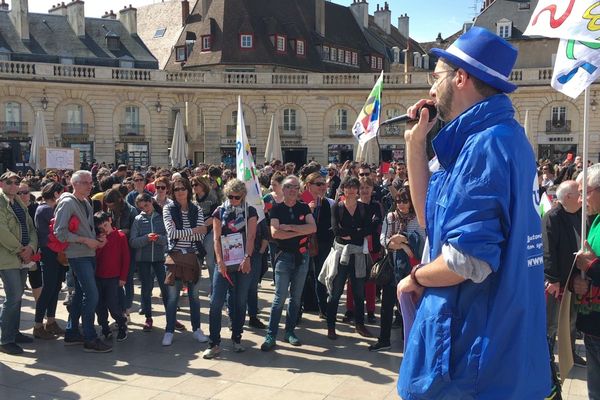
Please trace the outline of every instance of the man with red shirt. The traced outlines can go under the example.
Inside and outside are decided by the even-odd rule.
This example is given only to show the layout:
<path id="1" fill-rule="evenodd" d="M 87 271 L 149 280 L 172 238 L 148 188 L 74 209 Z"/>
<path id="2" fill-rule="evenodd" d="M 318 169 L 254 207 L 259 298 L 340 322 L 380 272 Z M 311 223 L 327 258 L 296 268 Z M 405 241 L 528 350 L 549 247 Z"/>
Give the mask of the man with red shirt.
<path id="1" fill-rule="evenodd" d="M 101 211 L 94 214 L 94 224 L 99 235 L 106 237 L 106 243 L 103 247 L 96 250 L 96 284 L 98 288 L 99 298 L 96 312 L 99 324 L 102 328 L 102 333 L 107 340 L 113 338 L 108 322 L 108 311 L 118 324 L 117 341 L 121 342 L 127 339 L 127 319 L 123 314 L 118 299 L 119 288 L 124 286 L 127 279 L 130 262 L 130 253 L 127 236 L 121 231 L 112 226 L 112 219 L 108 213 Z"/>

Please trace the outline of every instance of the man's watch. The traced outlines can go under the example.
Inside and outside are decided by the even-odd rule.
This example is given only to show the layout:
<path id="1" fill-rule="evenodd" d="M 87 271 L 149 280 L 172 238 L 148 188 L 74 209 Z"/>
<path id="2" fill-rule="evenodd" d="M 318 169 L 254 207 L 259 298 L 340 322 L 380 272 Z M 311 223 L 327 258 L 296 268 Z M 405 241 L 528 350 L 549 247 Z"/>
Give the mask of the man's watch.
<path id="1" fill-rule="evenodd" d="M 417 264 L 419 265 L 415 265 L 411 270 L 410 275 L 411 279 L 419 286 L 422 287 L 424 287 L 418 280 L 416 277 L 416 272 L 426 264 Z"/>

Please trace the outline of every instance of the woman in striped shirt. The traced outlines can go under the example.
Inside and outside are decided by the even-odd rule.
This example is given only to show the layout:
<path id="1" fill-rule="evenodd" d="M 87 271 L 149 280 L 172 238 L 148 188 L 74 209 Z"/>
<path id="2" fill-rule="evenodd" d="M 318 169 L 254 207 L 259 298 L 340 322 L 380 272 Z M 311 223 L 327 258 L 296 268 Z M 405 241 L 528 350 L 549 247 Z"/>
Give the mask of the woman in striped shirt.
<path id="1" fill-rule="evenodd" d="M 175 177 L 172 182 L 171 201 L 163 208 L 163 218 L 169 242 L 169 253 L 176 252 L 187 254 L 192 253 L 197 254 L 200 258 L 204 255 L 202 240 L 207 231 L 204 221 L 204 217 L 201 209 L 192 203 L 192 188 L 189 181 L 182 177 Z M 175 278 L 174 283 L 168 287 L 167 315 L 166 313 L 167 325 L 162 343 L 165 347 L 171 345 L 175 328 L 176 316 L 180 291 L 184 283 L 187 285 L 190 308 L 190 312 L 194 338 L 203 344 L 208 341 L 200 327 L 200 306 L 199 295 L 200 279 L 199 274 L 194 280 L 185 281 L 181 278 Z M 198 260 L 198 266 L 202 264 L 202 260 Z"/>

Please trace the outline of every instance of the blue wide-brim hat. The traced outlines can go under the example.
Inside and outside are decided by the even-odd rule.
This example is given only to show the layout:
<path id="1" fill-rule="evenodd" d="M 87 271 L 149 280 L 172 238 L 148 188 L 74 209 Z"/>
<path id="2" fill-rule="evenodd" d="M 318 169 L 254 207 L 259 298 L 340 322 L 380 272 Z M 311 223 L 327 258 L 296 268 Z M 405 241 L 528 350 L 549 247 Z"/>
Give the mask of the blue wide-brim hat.
<path id="1" fill-rule="evenodd" d="M 463 69 L 487 84 L 506 93 L 512 92 L 518 87 L 509 81 L 510 74 L 516 61 L 518 52 L 516 48 L 505 40 L 493 33 L 481 27 L 472 27 L 446 49 L 435 48 L 431 49 L 431 53 L 439 58 L 443 58 L 455 66 Z"/>

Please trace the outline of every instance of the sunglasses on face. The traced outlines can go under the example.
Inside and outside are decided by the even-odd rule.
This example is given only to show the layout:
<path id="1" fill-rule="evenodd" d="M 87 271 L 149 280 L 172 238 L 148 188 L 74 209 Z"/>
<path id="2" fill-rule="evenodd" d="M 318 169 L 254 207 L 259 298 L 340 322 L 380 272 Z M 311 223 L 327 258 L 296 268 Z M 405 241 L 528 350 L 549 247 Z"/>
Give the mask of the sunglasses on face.
<path id="1" fill-rule="evenodd" d="M 398 199 L 397 198 L 396 203 L 401 204 L 406 204 L 410 203 L 410 200 L 406 199 Z"/>
<path id="2" fill-rule="evenodd" d="M 19 191 L 18 190 L 17 195 L 27 195 L 31 193 L 28 191 Z"/>
<path id="3" fill-rule="evenodd" d="M 287 184 L 282 186 L 284 187 L 282 188 L 287 189 L 294 190 L 298 190 L 300 186 L 298 185 L 289 185 Z"/>
<path id="4" fill-rule="evenodd" d="M 188 190 L 184 187 L 177 187 L 179 188 L 175 188 L 174 187 L 173 192 L 182 192 Z"/>
<path id="5" fill-rule="evenodd" d="M 359 173 L 359 176 L 362 177 L 368 177 L 372 174 L 368 173 Z"/>
<path id="6" fill-rule="evenodd" d="M 8 180 L 4 182 L 6 183 L 4 184 L 9 185 L 20 185 L 20 181 L 14 180 Z"/>
<path id="7" fill-rule="evenodd" d="M 229 200 L 239 200 L 243 197 L 240 195 L 229 195 L 227 196 Z"/>
<path id="8" fill-rule="evenodd" d="M 158 190 L 166 190 L 166 186 L 156 186 L 154 187 Z"/>
<path id="9" fill-rule="evenodd" d="M 325 184 L 325 182 L 315 182 L 311 184 L 319 187 L 326 185 Z"/>
<path id="10" fill-rule="evenodd" d="M 144 180 L 145 179 L 141 179 L 137 178 L 139 179 L 134 179 L 134 182 L 143 182 Z"/>

